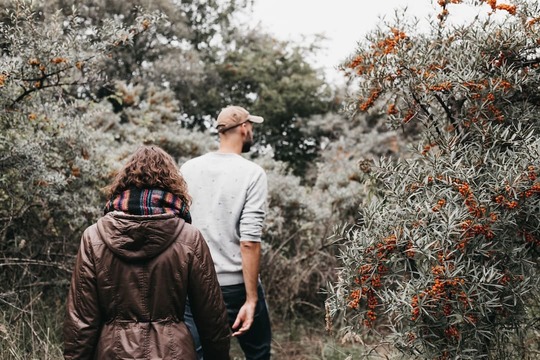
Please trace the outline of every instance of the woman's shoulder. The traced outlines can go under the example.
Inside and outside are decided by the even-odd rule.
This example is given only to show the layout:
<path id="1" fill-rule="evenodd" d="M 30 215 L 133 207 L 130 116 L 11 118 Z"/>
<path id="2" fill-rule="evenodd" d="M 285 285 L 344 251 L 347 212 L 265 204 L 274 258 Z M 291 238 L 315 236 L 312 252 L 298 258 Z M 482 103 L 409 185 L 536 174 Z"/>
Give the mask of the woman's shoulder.
<path id="1" fill-rule="evenodd" d="M 99 234 L 98 225 L 99 219 L 98 222 L 96 222 L 86 228 L 83 232 L 82 236 L 83 240 L 90 241 L 88 242 L 97 241 L 99 238 Z"/>
<path id="2" fill-rule="evenodd" d="M 189 245 L 193 245 L 195 244 L 202 239 L 202 235 L 197 227 L 189 223 L 185 222 L 182 227 L 181 231 L 178 237 L 178 241 Z"/>

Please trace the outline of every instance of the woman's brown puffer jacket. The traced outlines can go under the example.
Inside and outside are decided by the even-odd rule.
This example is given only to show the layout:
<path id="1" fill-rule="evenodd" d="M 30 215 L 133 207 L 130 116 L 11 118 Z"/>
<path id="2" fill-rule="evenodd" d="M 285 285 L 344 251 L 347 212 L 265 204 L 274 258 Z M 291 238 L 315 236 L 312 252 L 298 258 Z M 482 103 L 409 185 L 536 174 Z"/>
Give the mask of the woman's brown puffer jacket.
<path id="1" fill-rule="evenodd" d="M 189 296 L 191 307 L 201 338 L 205 359 L 229 359 L 230 331 L 225 307 L 209 250 L 200 232 L 194 227 L 171 214 L 141 216 L 110 212 L 84 232 L 72 277 L 71 286 L 67 302 L 67 311 L 64 329 L 64 359 L 196 359 L 192 337 L 183 321 L 186 296 Z"/>

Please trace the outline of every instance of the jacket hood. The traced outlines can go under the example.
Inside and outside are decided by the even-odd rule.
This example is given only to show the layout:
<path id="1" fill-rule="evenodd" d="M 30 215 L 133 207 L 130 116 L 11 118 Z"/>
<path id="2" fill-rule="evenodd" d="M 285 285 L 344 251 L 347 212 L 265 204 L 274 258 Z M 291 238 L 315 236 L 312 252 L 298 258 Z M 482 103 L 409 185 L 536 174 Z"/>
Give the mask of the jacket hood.
<path id="1" fill-rule="evenodd" d="M 173 214 L 145 215 L 146 216 L 134 215 L 118 212 L 110 212 L 98 220 L 97 227 L 99 233 L 102 240 L 113 253 L 126 260 L 130 261 L 150 259 L 158 255 L 171 245 L 178 237 L 185 223 L 184 221 Z"/>

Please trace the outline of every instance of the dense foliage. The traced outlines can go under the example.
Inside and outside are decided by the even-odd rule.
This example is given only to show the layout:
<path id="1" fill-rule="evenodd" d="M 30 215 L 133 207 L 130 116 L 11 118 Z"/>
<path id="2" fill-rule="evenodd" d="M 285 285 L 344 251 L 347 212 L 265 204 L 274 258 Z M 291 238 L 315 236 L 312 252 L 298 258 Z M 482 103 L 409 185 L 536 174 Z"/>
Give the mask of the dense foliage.
<path id="1" fill-rule="evenodd" d="M 397 161 L 383 158 L 363 167 L 365 177 L 373 189 L 372 196 L 361 209 L 361 223 L 344 235 L 348 242 L 342 255 L 343 267 L 330 303 L 335 313 L 343 313 L 353 331 L 376 331 L 378 340 L 386 341 L 409 357 L 427 359 L 527 358 L 538 354 L 538 324 L 540 228 L 540 161 L 540 100 L 537 95 L 540 84 L 540 7 L 536 1 L 515 1 L 511 4 L 494 1 L 439 0 L 440 12 L 429 33 L 417 33 L 414 21 L 401 17 L 393 24 L 382 25 L 371 33 L 343 69 L 359 83 L 359 91 L 347 105 L 351 112 L 384 111 L 393 127 L 415 126 L 421 138 L 404 159 Z M 456 6 L 468 6 L 471 11 L 480 11 L 480 16 L 465 24 L 448 25 Z"/>

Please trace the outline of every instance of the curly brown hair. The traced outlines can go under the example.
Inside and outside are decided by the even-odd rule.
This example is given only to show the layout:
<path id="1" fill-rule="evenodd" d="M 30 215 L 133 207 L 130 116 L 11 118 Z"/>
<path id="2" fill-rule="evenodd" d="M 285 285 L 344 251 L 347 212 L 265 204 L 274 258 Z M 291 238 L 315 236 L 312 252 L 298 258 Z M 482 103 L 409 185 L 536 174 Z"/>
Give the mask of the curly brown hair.
<path id="1" fill-rule="evenodd" d="M 141 146 L 132 154 L 125 165 L 118 171 L 111 184 L 107 186 L 104 190 L 109 200 L 124 191 L 132 187 L 139 188 L 158 188 L 172 193 L 180 198 L 189 207 L 191 200 L 187 190 L 187 184 L 181 175 L 178 167 L 175 161 L 169 154 L 159 147 L 154 145 L 148 146 Z"/>

